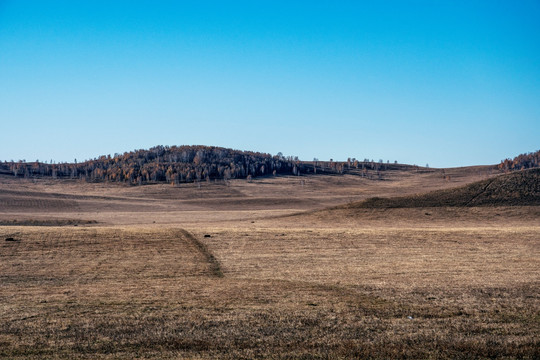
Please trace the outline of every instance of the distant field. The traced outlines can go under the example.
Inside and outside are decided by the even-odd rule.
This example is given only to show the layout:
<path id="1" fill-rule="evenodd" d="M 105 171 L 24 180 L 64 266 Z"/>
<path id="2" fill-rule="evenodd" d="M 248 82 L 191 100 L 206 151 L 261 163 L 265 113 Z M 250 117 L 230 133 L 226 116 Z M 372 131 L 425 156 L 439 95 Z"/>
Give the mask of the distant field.
<path id="1" fill-rule="evenodd" d="M 372 180 L 353 173 L 348 175 L 326 175 L 262 177 L 249 182 L 244 179 L 232 180 L 226 183 L 222 181 L 203 182 L 199 184 L 132 186 L 120 183 L 87 183 L 76 180 L 24 179 L 0 174 L 0 224 L 15 220 L 26 222 L 51 220 L 56 221 L 76 220 L 93 221 L 108 225 L 181 224 L 197 222 L 202 223 L 221 221 L 233 221 L 281 215 L 326 208 L 378 196 L 398 196 L 422 193 L 432 190 L 446 189 L 493 177 L 499 174 L 493 167 L 480 167 L 430 170 L 385 171 L 381 180 Z"/>
<path id="2" fill-rule="evenodd" d="M 538 206 L 371 208 L 338 205 L 373 197 L 388 197 L 447 189 L 496 175 L 479 169 L 454 169 L 450 182 L 437 172 L 394 174 L 383 182 L 351 176 L 306 176 L 302 184 L 297 177 L 264 178 L 250 183 L 239 180 L 227 184 L 213 183 L 199 187 L 157 185 L 138 187 L 70 182 L 24 181 L 14 182 L 7 176 L 0 180 L 0 357 L 8 359 L 48 358 L 170 358 L 271 359 L 420 358 L 540 358 L 540 210 Z"/>

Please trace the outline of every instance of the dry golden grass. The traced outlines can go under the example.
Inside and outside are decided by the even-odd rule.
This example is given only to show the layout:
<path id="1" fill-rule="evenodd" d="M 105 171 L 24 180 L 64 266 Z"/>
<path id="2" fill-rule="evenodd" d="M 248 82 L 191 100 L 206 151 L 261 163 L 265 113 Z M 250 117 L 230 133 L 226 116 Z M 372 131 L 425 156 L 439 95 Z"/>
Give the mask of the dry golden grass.
<path id="1" fill-rule="evenodd" d="M 457 290 L 472 286 L 502 286 L 519 283 L 531 283 L 540 278 L 540 269 L 537 265 L 540 253 L 540 226 L 509 228 L 435 228 L 431 229 L 399 228 L 338 229 L 332 228 L 310 230 L 289 228 L 213 229 L 212 237 L 206 240 L 210 249 L 217 254 L 225 273 L 236 278 L 250 278 L 311 281 L 316 283 L 389 287 L 405 291 L 422 287 L 436 288 L 440 283 L 447 289 L 453 288 Z"/>
<path id="2" fill-rule="evenodd" d="M 250 228 L 209 228 L 194 230 L 194 237 L 182 229 L 128 228 L 0 227 L 0 237 L 13 237 L 17 241 L 3 242 L 1 247 L 0 356 L 8 358 L 178 358 L 266 358 L 436 357 L 440 358 L 501 356 L 533 358 L 538 355 L 539 311 L 538 227 L 506 229 L 465 228 L 461 229 L 324 229 Z M 225 276 L 220 278 L 207 252 L 208 248 L 216 257 Z"/>
<path id="3" fill-rule="evenodd" d="M 60 226 L 0 226 L 0 359 L 83 358 L 293 359 L 406 358 L 540 358 L 540 210 L 536 207 L 518 207 L 314 210 L 372 196 L 390 196 L 451 187 L 437 172 L 404 174 L 390 173 L 386 181 L 378 182 L 356 177 L 309 177 L 303 187 L 292 177 L 259 179 L 251 183 L 235 180 L 229 185 L 205 184 L 199 189 L 188 185 L 176 188 L 163 186 L 131 187 L 115 185 L 0 180 L 0 221 L 30 225 L 64 225 Z M 491 176 L 484 168 L 446 170 L 456 185 Z"/>

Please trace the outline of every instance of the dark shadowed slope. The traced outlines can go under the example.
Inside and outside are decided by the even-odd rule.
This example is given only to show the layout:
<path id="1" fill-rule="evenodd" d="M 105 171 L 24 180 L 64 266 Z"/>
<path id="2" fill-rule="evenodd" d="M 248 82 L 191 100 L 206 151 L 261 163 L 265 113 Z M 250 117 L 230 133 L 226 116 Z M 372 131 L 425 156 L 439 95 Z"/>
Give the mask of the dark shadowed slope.
<path id="1" fill-rule="evenodd" d="M 427 193 L 409 196 L 390 198 L 372 198 L 362 201 L 345 205 L 341 208 L 407 208 L 430 207 L 501 206 L 540 206 L 540 169 L 536 168 L 502 175 L 497 177 L 477 182 L 464 186 L 452 189 L 440 190 Z"/>

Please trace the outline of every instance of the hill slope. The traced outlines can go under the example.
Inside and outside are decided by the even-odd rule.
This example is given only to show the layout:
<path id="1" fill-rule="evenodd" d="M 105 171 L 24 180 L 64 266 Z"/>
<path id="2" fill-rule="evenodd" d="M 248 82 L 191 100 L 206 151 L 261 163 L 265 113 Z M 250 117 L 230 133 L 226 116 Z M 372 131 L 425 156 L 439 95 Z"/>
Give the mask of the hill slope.
<path id="1" fill-rule="evenodd" d="M 540 169 L 536 168 L 503 175 L 464 186 L 452 189 L 434 191 L 426 194 L 391 198 L 371 198 L 366 200 L 345 205 L 340 208 L 407 208 L 430 207 L 458 207 L 489 206 L 540 205 Z"/>
<path id="2" fill-rule="evenodd" d="M 380 180 L 384 171 L 418 169 L 417 166 L 384 163 L 365 160 L 361 162 L 355 159 L 345 161 L 301 161 L 295 156 L 272 155 L 264 153 L 237 150 L 212 146 L 193 145 L 195 146 L 157 146 L 146 150 L 140 149 L 122 154 L 108 155 L 78 163 L 52 163 L 18 161 L 0 162 L 0 175 L 27 178 L 78 179 L 90 182 L 121 182 L 136 185 L 163 183 L 177 184 L 222 179 L 247 179 L 272 175 L 329 174 L 341 174 L 350 173 L 371 179 Z"/>

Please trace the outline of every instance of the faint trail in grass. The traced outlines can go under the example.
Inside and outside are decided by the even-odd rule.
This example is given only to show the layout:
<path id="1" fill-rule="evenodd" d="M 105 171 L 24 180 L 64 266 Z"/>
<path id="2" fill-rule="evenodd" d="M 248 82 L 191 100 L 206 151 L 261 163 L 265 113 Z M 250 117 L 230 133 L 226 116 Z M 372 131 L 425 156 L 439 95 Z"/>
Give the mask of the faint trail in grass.
<path id="1" fill-rule="evenodd" d="M 205 258 L 208 263 L 209 263 L 212 274 L 217 277 L 225 277 L 221 269 L 221 266 L 219 262 L 215 257 L 209 250 L 207 246 L 190 233 L 184 229 L 178 229 L 186 239 L 194 245 Z"/>

